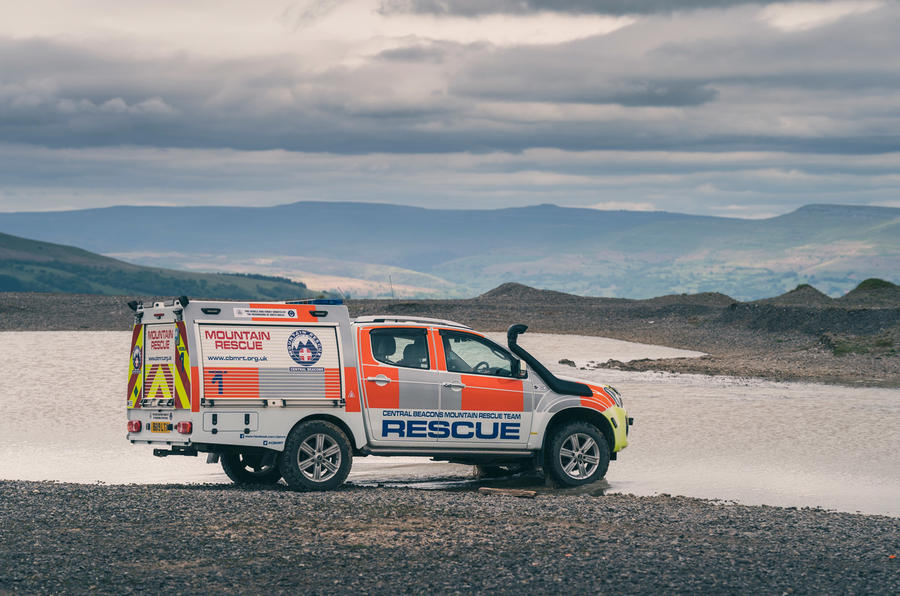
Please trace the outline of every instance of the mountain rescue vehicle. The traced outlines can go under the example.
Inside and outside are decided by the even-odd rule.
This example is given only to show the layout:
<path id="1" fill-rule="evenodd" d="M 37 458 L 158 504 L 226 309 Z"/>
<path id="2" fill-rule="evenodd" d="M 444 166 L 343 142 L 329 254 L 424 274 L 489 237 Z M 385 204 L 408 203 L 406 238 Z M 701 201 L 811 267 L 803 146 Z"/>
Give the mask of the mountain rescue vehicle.
<path id="1" fill-rule="evenodd" d="M 171 303 L 129 303 L 135 313 L 127 386 L 127 439 L 136 445 L 152 445 L 156 456 L 208 454 L 209 463 L 220 461 L 227 475 L 237 483 L 277 483 L 282 477 L 291 488 L 316 490 L 335 489 L 346 480 L 354 456 L 379 455 L 428 456 L 435 460 L 483 466 L 485 470 L 532 467 L 549 474 L 559 485 L 576 486 L 603 478 L 610 462 L 627 444 L 628 418 L 616 389 L 556 377 L 516 342 L 526 325 L 510 326 L 505 348 L 465 325 L 451 321 L 403 316 L 370 316 L 351 319 L 341 300 L 266 302 L 191 301 L 182 296 Z"/>

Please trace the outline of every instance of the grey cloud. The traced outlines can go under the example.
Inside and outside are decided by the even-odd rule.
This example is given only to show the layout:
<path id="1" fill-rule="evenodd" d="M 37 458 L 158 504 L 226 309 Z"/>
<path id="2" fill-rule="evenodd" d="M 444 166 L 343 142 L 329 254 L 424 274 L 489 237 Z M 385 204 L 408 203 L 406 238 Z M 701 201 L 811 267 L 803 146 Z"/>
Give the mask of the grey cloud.
<path id="1" fill-rule="evenodd" d="M 417 62 L 441 62 L 444 60 L 446 53 L 444 49 L 430 45 L 416 45 L 387 50 L 380 52 L 376 57 L 381 60 L 404 62 L 408 61 Z"/>
<path id="2" fill-rule="evenodd" d="M 344 0 L 314 0 L 310 2 L 294 2 L 287 5 L 277 19 L 286 27 L 295 31 L 299 31 L 311 25 L 316 21 L 329 14 L 341 5 Z"/>
<path id="3" fill-rule="evenodd" d="M 387 14 L 405 13 L 473 17 L 495 14 L 526 14 L 544 11 L 577 14 L 596 14 L 617 15 L 666 13 L 707 8 L 720 9 L 738 5 L 786 3 L 800 0 L 383 0 L 380 7 L 380 12 Z"/>
<path id="4" fill-rule="evenodd" d="M 541 102 L 603 104 L 615 104 L 627 107 L 667 106 L 672 107 L 698 106 L 715 100 L 719 93 L 704 81 L 672 80 L 611 80 L 569 79 L 560 73 L 549 73 L 541 79 L 541 85 L 536 85 L 529 77 L 524 76 L 503 82 L 492 80 L 490 84 L 484 85 L 484 73 L 480 72 L 468 80 L 463 79 L 455 80 L 450 90 L 465 96 L 516 102 Z"/>
<path id="5" fill-rule="evenodd" d="M 498 47 L 486 44 L 458 44 L 418 39 L 406 46 L 385 51 L 357 66 L 324 68 L 295 56 L 265 56 L 232 61 L 193 57 L 136 58 L 126 51 L 45 40 L 0 40 L 0 140 L 52 147 L 135 145 L 155 147 L 278 149 L 346 154 L 523 151 L 537 146 L 565 149 L 765 150 L 834 153 L 876 153 L 900 149 L 900 117 L 895 100 L 900 84 L 894 59 L 900 52 L 900 15 L 895 4 L 830 26 L 791 34 L 776 31 L 755 19 L 756 9 L 644 18 L 614 33 L 556 45 Z"/>
<path id="6" fill-rule="evenodd" d="M 0 210 L 87 207 L 121 203 L 250 205 L 277 204 L 300 200 L 361 200 L 417 205 L 483 208 L 552 202 L 569 205 L 590 205 L 605 201 L 647 203 L 662 209 L 707 214 L 740 202 L 742 215 L 779 212 L 810 202 L 877 202 L 896 205 L 898 157 L 862 157 L 807 155 L 749 155 L 727 158 L 715 153 L 689 156 L 660 152 L 641 154 L 617 153 L 594 155 L 535 150 L 523 154 L 489 155 L 481 159 L 467 155 L 367 156 L 288 154 L 281 152 L 259 154 L 212 150 L 158 150 L 128 147 L 113 147 L 74 151 L 0 145 Z M 550 177 L 542 181 L 535 173 Z"/>

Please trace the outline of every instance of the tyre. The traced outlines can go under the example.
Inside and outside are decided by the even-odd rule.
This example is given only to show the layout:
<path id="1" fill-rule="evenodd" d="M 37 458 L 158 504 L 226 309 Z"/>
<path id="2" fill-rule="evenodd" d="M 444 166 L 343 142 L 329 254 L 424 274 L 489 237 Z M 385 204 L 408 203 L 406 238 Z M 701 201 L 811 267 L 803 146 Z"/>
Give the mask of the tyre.
<path id="1" fill-rule="evenodd" d="M 226 451 L 221 454 L 221 464 L 227 476 L 237 484 L 274 484 L 278 482 L 281 476 L 278 464 L 278 453 L 270 450 L 258 450 L 238 451 Z"/>
<path id="2" fill-rule="evenodd" d="M 608 469 L 610 458 L 609 448 L 605 437 L 597 427 L 585 422 L 572 422 L 556 430 L 550 440 L 547 456 L 547 467 L 553 479 L 559 484 L 565 486 L 578 486 L 590 483 L 603 478 Z"/>
<path id="3" fill-rule="evenodd" d="M 295 427 L 288 436 L 284 450 L 279 458 L 281 472 L 288 485 L 294 489 L 311 490 L 331 490 L 341 485 L 349 473 L 352 463 L 352 453 L 349 440 L 340 428 L 329 422 L 315 420 L 302 423 Z"/>

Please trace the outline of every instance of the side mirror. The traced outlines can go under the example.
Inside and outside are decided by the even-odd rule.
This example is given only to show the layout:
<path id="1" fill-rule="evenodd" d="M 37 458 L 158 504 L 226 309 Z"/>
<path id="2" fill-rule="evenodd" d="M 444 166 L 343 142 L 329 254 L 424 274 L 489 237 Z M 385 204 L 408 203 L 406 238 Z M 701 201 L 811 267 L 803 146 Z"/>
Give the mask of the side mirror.
<path id="1" fill-rule="evenodd" d="M 513 362 L 513 377 L 523 379 L 527 377 L 527 369 L 524 363 L 521 359 L 515 359 Z"/>

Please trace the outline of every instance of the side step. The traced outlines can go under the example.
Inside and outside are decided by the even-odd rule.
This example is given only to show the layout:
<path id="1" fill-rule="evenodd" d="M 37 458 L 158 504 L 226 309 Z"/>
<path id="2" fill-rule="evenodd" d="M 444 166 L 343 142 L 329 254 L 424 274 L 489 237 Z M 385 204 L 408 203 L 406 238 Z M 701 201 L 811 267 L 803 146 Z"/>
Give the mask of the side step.
<path id="1" fill-rule="evenodd" d="M 196 457 L 198 454 L 198 450 L 192 446 L 172 445 L 171 449 L 161 449 L 157 448 L 153 449 L 153 455 L 157 457 L 166 457 L 172 455 L 192 456 Z"/>

